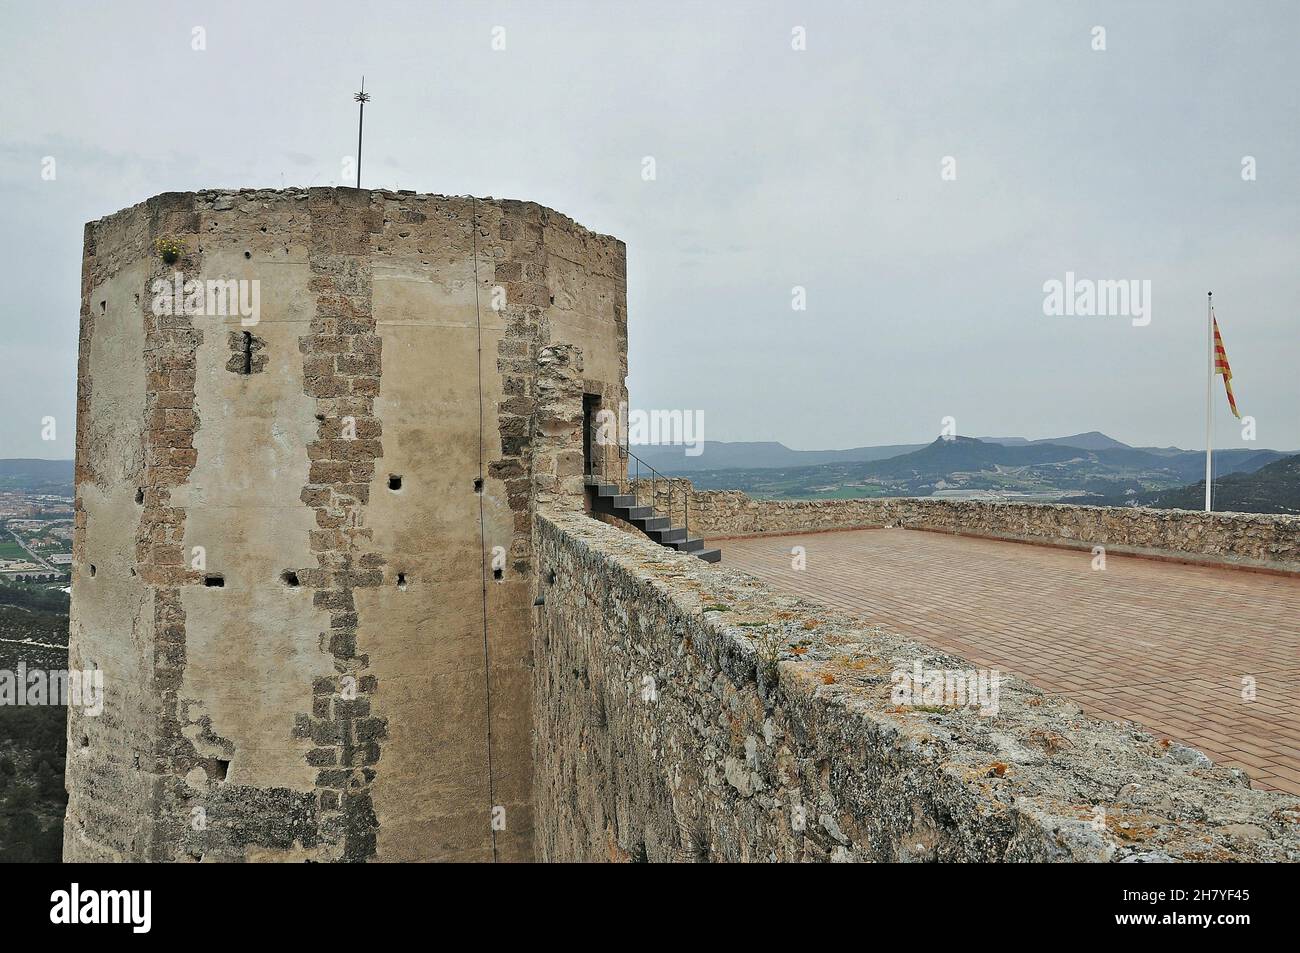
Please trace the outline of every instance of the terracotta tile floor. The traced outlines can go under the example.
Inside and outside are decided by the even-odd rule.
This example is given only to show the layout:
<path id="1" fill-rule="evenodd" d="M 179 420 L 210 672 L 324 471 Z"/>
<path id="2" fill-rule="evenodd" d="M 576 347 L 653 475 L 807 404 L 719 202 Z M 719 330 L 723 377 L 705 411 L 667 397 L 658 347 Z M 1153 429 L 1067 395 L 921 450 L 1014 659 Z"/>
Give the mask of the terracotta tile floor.
<path id="1" fill-rule="evenodd" d="M 1153 732 L 1196 747 L 1218 762 L 1244 769 L 1258 786 L 1300 794 L 1300 580 L 1288 577 L 1108 555 L 1104 572 L 1091 569 L 1091 553 L 901 529 L 874 529 L 708 542 L 723 549 L 722 565 L 745 570 L 783 591 L 856 614 L 988 668 L 1014 673 L 1046 690 L 1070 695 L 1097 717 L 1136 720 Z M 807 563 L 803 572 L 791 568 L 791 548 L 805 546 Z M 1255 678 L 1256 700 L 1242 700 L 1244 677 Z"/>

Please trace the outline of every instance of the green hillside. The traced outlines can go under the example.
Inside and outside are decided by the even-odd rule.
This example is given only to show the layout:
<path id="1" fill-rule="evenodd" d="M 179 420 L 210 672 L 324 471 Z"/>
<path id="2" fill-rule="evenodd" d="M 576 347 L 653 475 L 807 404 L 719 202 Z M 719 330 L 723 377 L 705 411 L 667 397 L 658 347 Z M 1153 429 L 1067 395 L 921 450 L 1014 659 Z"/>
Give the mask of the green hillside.
<path id="1" fill-rule="evenodd" d="M 1255 513 L 1300 514 L 1300 454 L 1272 462 L 1252 473 L 1233 473 L 1214 481 L 1213 508 L 1217 511 Z M 1139 494 L 1120 500 L 1107 501 L 1142 506 L 1199 510 L 1204 507 L 1205 481 L 1173 489 Z"/>

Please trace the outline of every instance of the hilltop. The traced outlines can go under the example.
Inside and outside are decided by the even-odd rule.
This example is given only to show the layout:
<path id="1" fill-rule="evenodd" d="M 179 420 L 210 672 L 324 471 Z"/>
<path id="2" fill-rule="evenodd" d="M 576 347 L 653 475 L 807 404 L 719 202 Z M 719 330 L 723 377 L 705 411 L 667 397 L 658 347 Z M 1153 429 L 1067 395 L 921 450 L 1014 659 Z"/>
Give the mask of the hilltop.
<path id="1" fill-rule="evenodd" d="M 74 478 L 74 463 L 70 460 L 52 460 L 28 458 L 0 459 L 0 489 L 26 490 L 32 492 L 71 494 Z"/>
<path id="2" fill-rule="evenodd" d="M 940 496 L 1126 503 L 1144 494 L 1181 488 L 1203 472 L 1204 456 L 1198 451 L 1134 448 L 1099 433 L 1078 435 L 1090 448 L 1053 441 L 988 441 L 967 437 L 941 438 L 919 448 L 880 459 L 778 468 L 743 468 L 691 471 L 689 475 L 699 489 L 741 489 L 752 495 L 779 498 L 833 498 L 887 496 Z M 1233 450 L 1216 452 L 1216 473 L 1253 472 L 1289 455 L 1273 450 Z"/>
<path id="3" fill-rule="evenodd" d="M 1214 483 L 1213 506 L 1216 511 L 1252 513 L 1300 514 L 1300 454 L 1271 462 L 1252 473 L 1239 472 L 1216 478 Z M 1126 505 L 1199 510 L 1204 506 L 1205 480 L 1178 488 L 1139 494 L 1120 500 L 1106 501 Z"/>

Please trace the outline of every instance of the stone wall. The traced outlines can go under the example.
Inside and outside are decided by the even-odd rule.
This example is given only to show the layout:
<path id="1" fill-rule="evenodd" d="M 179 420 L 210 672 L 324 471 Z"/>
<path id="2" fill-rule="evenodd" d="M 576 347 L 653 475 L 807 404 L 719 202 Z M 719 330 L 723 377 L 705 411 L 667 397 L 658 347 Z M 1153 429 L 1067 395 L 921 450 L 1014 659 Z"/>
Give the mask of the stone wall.
<path id="1" fill-rule="evenodd" d="M 74 666 L 104 670 L 105 713 L 96 719 L 70 708 L 65 855 L 68 860 L 525 860 L 532 857 L 531 615 L 536 580 L 531 539 L 539 463 L 547 499 L 580 493 L 582 394 L 616 405 L 626 399 L 625 247 L 535 203 L 371 190 L 321 188 L 167 193 L 86 226 L 83 264 L 70 655 Z M 184 280 L 257 283 L 260 313 L 250 326 L 239 313 L 160 312 L 178 272 Z M 164 263 L 153 243 L 166 235 L 185 243 L 179 261 Z"/>
<path id="2" fill-rule="evenodd" d="M 752 498 L 739 491 L 693 491 L 690 495 L 691 532 L 714 539 L 738 536 L 891 526 L 1084 548 L 1103 544 L 1109 551 L 1300 573 L 1300 516 L 1200 512 L 1158 509 L 910 498 L 824 500 L 776 500 Z M 689 482 L 676 478 L 675 486 Z"/>
<path id="3" fill-rule="evenodd" d="M 583 439 L 583 363 L 581 350 L 567 344 L 542 347 L 537 356 L 538 371 L 534 420 L 533 484 L 537 504 L 556 508 L 585 510 Z"/>
<path id="4" fill-rule="evenodd" d="M 745 574 L 705 564 L 576 513 L 548 511 L 535 519 L 542 605 L 535 612 L 536 855 L 549 861 L 867 861 L 1184 861 L 1300 859 L 1300 799 L 1253 790 L 1240 772 L 1211 766 L 1203 755 L 1126 725 L 1087 719 L 1073 703 L 1012 679 L 1003 680 L 997 714 L 986 717 L 971 709 L 900 706 L 891 699 L 891 673 L 913 667 L 959 668 L 964 662 L 835 612 L 775 594 Z"/>

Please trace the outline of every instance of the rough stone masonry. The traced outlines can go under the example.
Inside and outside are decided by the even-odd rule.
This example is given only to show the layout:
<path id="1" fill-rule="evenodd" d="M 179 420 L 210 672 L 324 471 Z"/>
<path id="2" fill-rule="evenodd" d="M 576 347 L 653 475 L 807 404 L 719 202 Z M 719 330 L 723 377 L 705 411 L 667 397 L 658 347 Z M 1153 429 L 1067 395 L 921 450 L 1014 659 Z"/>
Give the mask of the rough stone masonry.
<path id="1" fill-rule="evenodd" d="M 544 599 L 535 629 L 537 854 L 545 861 L 1014 861 L 1018 862 L 1300 861 L 1300 798 L 1252 789 L 1244 773 L 1212 765 L 1201 752 L 1151 736 L 1134 725 L 1090 718 L 1066 697 L 1048 695 L 1016 678 L 1003 681 L 998 711 L 988 718 L 972 707 L 895 704 L 892 673 L 914 668 L 961 670 L 970 664 L 849 615 L 778 594 L 742 572 L 711 566 L 580 514 L 542 509 L 536 517 Z"/>
<path id="2" fill-rule="evenodd" d="M 70 711 L 65 857 L 70 860 L 523 860 L 533 857 L 530 619 L 535 581 L 531 531 L 535 484 L 581 497 L 581 395 L 615 407 L 626 398 L 625 246 L 532 203 L 348 189 L 170 192 L 86 226 L 78 383 L 76 527 L 71 628 L 72 665 L 103 669 L 107 704 L 99 719 Z M 577 397 L 579 420 L 550 417 L 551 394 Z M 165 236 L 185 243 L 180 259 L 166 263 L 154 244 Z M 184 294 L 191 279 L 233 295 Z M 253 299 L 260 305 L 253 317 L 232 304 Z"/>

